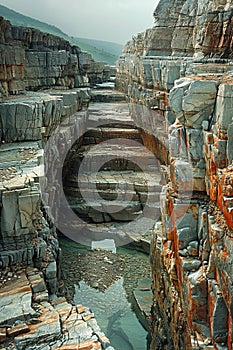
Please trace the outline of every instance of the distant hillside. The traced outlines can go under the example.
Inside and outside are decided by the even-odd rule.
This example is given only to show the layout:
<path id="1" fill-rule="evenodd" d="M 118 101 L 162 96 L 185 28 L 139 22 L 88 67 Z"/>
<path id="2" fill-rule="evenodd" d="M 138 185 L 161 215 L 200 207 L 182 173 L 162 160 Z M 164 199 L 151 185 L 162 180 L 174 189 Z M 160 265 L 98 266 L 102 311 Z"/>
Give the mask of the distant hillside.
<path id="1" fill-rule="evenodd" d="M 122 53 L 123 47 L 123 45 L 116 43 L 105 41 L 96 40 L 92 39 L 84 38 L 79 38 L 78 36 L 77 40 L 80 42 L 86 43 L 99 49 L 101 49 L 112 53 L 119 57 Z"/>
<path id="2" fill-rule="evenodd" d="M 114 43 L 102 41 L 80 38 L 70 37 L 65 33 L 61 31 L 57 26 L 51 25 L 21 14 L 2 5 L 0 5 L 0 15 L 10 21 L 13 25 L 18 26 L 32 27 L 51 34 L 61 37 L 75 45 L 79 46 L 82 50 L 90 53 L 96 61 L 102 61 L 108 63 L 106 64 L 114 65 L 118 57 L 121 53 L 121 45 Z"/>

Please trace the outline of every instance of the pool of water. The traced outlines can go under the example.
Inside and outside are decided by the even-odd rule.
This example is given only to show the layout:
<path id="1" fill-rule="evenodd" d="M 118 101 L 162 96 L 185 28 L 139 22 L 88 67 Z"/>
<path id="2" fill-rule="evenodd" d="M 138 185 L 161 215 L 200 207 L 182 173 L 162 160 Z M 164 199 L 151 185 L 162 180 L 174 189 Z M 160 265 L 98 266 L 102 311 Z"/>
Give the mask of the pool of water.
<path id="1" fill-rule="evenodd" d="M 123 274 L 112 285 L 103 292 L 91 287 L 83 281 L 74 282 L 73 300 L 76 305 L 81 304 L 90 308 L 94 315 L 101 329 L 109 339 L 112 346 L 117 350 L 148 350 L 149 346 L 148 333 L 142 326 L 134 312 L 126 296 L 126 291 L 124 287 L 124 279 Z M 72 258 L 75 254 L 87 252 L 88 248 L 72 241 L 66 238 L 62 238 L 60 241 L 60 245 L 65 256 L 70 256 L 70 262 L 73 270 Z M 148 258 L 145 254 L 132 250 L 120 247 L 115 253 L 127 256 L 135 256 L 140 260 L 147 260 Z M 66 259 L 66 274 L 69 274 L 69 264 Z M 132 273 L 134 273 L 135 266 L 132 266 Z"/>
<path id="2" fill-rule="evenodd" d="M 74 300 L 75 304 L 80 304 L 87 305 L 94 313 L 98 323 L 101 329 L 110 340 L 112 346 L 117 350 L 147 350 L 147 333 L 141 325 L 131 308 L 131 304 L 127 301 L 123 284 L 123 278 L 120 278 L 110 287 L 103 293 L 96 290 L 90 287 L 84 282 L 80 281 L 79 286 L 75 285 L 75 293 Z"/>

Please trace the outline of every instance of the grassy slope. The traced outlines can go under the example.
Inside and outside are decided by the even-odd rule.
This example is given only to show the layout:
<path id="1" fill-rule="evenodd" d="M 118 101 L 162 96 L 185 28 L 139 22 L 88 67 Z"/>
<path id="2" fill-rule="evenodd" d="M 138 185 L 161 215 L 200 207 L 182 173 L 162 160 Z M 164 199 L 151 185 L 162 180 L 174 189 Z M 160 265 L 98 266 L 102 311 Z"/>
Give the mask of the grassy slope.
<path id="1" fill-rule="evenodd" d="M 77 38 L 79 42 L 83 42 L 103 50 L 108 51 L 114 54 L 119 57 L 122 53 L 123 45 L 116 43 L 105 41 L 96 40 L 92 39 L 84 38 L 79 38 L 79 37 Z"/>
<path id="2" fill-rule="evenodd" d="M 2 5 L 0 5 L 0 15 L 10 21 L 13 25 L 18 26 L 32 27 L 40 30 L 54 35 L 59 36 L 71 42 L 71 44 L 79 46 L 82 50 L 91 53 L 93 57 L 96 61 L 102 61 L 108 63 L 106 64 L 115 65 L 116 60 L 120 54 L 120 49 L 121 45 L 114 43 L 95 40 L 79 38 L 71 37 L 61 31 L 57 26 L 51 25 L 21 14 Z"/>

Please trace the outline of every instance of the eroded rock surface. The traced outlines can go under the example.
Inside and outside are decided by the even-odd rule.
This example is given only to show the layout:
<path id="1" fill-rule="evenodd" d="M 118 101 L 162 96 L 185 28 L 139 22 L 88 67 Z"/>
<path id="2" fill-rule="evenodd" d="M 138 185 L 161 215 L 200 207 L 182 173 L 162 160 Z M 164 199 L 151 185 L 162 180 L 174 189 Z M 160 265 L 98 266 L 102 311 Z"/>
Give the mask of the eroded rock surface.
<path id="1" fill-rule="evenodd" d="M 1 17 L 0 22 L 1 33 L 0 42 L 0 51 L 1 49 L 0 62 L 1 74 L 0 79 L 1 83 L 0 88 L 1 97 L 10 94 L 18 94 L 26 90 L 37 90 L 41 88 L 46 88 L 57 87 L 61 89 L 68 89 L 80 87 L 105 81 L 109 78 L 112 73 L 112 69 L 103 62 L 95 62 L 90 54 L 81 51 L 79 47 L 73 46 L 67 41 L 61 38 L 45 33 L 33 28 L 28 28 L 12 26 L 10 22 Z"/>
<path id="2" fill-rule="evenodd" d="M 161 0 L 156 8 L 154 12 L 154 27 L 139 34 L 126 44 L 124 49 L 124 53 L 129 53 L 150 56 L 167 56 L 171 55 L 178 56 L 214 57 L 229 58 L 232 54 L 232 44 L 231 40 L 232 36 L 232 3 L 227 0 L 220 1 L 190 0 Z"/>
<path id="3" fill-rule="evenodd" d="M 155 26 L 134 38 L 125 47 L 123 56 L 118 60 L 117 75 L 117 85 L 120 90 L 125 92 L 131 105 L 131 114 L 137 126 L 142 129 L 142 138 L 145 145 L 154 152 L 160 163 L 165 184 L 161 198 L 162 222 L 157 224 L 151 249 L 151 260 L 154 279 L 153 289 L 155 297 L 152 313 L 154 336 L 150 349 L 232 349 L 232 343 L 232 263 L 232 229 L 233 225 L 232 206 L 232 80 L 232 5 L 230 1 L 171 1 L 161 0 L 154 13 Z"/>
<path id="4" fill-rule="evenodd" d="M 1 17 L 0 22 L 1 31 L 0 42 L 0 147 L 0 268 L 0 348 L 5 349 L 102 349 L 111 348 L 108 340 L 100 330 L 92 313 L 85 307 L 71 305 L 64 299 L 56 296 L 65 294 L 60 274 L 61 252 L 58 242 L 56 228 L 49 213 L 45 198 L 51 197 L 58 209 L 60 204 L 57 194 L 62 188 L 62 181 L 58 181 L 46 191 L 46 169 L 51 168 L 51 177 L 56 177 L 56 171 L 62 173 L 62 162 L 60 155 L 64 149 L 69 149 L 71 140 L 74 135 L 78 139 L 85 132 L 88 116 L 87 109 L 90 99 L 90 85 L 107 80 L 114 71 L 103 63 L 94 62 L 90 55 L 71 45 L 63 39 L 44 33 L 32 28 L 14 27 Z M 61 166 L 58 170 L 58 165 L 61 160 Z"/>
<path id="5" fill-rule="evenodd" d="M 122 101 L 117 103 L 120 94 L 114 91 L 106 90 L 100 99 L 101 102 L 91 103 L 89 107 L 89 116 L 86 133 L 84 134 L 82 146 L 78 151 L 75 145 L 67 160 L 67 175 L 64 180 L 64 189 L 68 200 L 72 208 L 82 220 L 96 224 L 109 223 L 107 237 L 117 236 L 118 229 L 111 227 L 111 223 L 130 222 L 144 215 L 146 219 L 153 221 L 154 216 L 160 218 L 160 211 L 159 204 L 161 188 L 161 180 L 156 158 L 148 149 L 143 146 L 140 132 L 135 126 L 129 114 L 128 104 Z M 128 228 L 126 236 L 135 235 Z M 101 94 L 101 90 L 96 90 L 94 96 Z M 107 235 L 103 226 L 101 235 Z M 142 228 L 141 233 L 146 234 Z M 119 231 L 123 233 L 123 229 Z"/>
<path id="6" fill-rule="evenodd" d="M 5 343 L 5 347 L 11 349 L 65 349 L 77 348 L 82 349 L 112 349 L 107 338 L 103 334 L 98 326 L 93 314 L 88 308 L 81 305 L 73 306 L 67 302 L 65 298 L 54 298 L 54 301 L 49 300 L 49 292 L 46 287 L 43 274 L 36 269 L 32 268 L 16 272 L 12 279 L 0 288 L 0 296 L 1 300 L 0 307 L 0 323 L 1 331 L 0 342 Z"/>

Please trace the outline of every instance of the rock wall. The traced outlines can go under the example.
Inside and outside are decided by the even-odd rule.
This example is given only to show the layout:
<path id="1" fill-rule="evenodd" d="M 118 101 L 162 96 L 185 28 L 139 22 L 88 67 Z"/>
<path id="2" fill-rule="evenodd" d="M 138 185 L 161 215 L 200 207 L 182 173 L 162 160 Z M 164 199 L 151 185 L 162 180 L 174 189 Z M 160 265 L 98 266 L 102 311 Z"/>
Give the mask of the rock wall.
<path id="1" fill-rule="evenodd" d="M 63 122 L 63 138 L 60 138 L 60 146 L 68 141 L 73 129 L 73 119 L 76 115 L 76 127 L 80 133 L 84 133 L 87 117 L 87 112 L 76 112 L 88 104 L 90 98 L 87 90 L 83 89 L 67 92 L 55 90 L 54 95 L 52 91 L 45 93 L 28 93 L 24 96 L 6 99 L 0 105 L 1 133 L 0 162 L 1 162 L 0 175 L 1 210 L 0 217 L 1 228 L 0 235 L 0 265 L 3 270 L 19 266 L 34 266 L 43 271 L 50 293 L 55 294 L 58 289 L 58 282 L 60 278 L 60 256 L 61 252 L 58 244 L 56 230 L 45 209 L 45 205 L 42 199 L 40 179 L 43 175 L 41 159 L 43 155 L 43 147 L 47 140 L 55 131 L 58 126 Z M 54 146 L 51 150 L 52 155 L 49 165 L 52 169 L 57 160 L 58 151 Z M 58 191 L 58 187 L 50 190 L 54 192 Z M 53 272 L 53 278 L 51 274 L 51 268 Z"/>
<path id="2" fill-rule="evenodd" d="M 88 87 L 90 83 L 88 76 L 89 72 L 92 84 L 107 79 L 112 72 L 111 68 L 106 66 L 102 63 L 94 62 L 90 55 L 81 51 L 78 47 L 71 46 L 67 41 L 32 28 L 15 27 L 1 17 L 0 22 L 1 31 L 0 42 L 0 83 L 2 100 L 0 106 L 0 153 L 1 163 L 0 174 L 1 210 L 0 219 L 1 223 L 0 244 L 0 263 L 3 268 L 24 262 L 27 265 L 35 264 L 38 268 L 37 260 L 59 261 L 59 248 L 57 242 L 52 250 L 53 257 L 49 258 L 46 246 L 50 246 L 49 236 L 53 237 L 56 242 L 56 231 L 43 209 L 39 179 L 41 175 L 39 166 L 44 146 L 49 138 L 59 126 L 63 124 L 63 137 L 59 142 L 65 147 L 72 132 L 72 126 L 75 117 L 77 131 L 80 135 L 84 132 L 88 113 L 79 111 L 87 107 L 90 99 L 90 93 Z M 52 155 L 49 163 L 51 168 L 56 161 L 55 155 L 59 153 L 55 148 L 51 150 Z"/>
<path id="3" fill-rule="evenodd" d="M 117 62 L 117 87 L 128 96 L 131 112 L 137 126 L 141 129 L 144 144 L 153 151 L 160 162 L 164 188 L 161 194 L 161 203 L 162 221 L 157 223 L 151 249 L 154 301 L 152 308 L 152 319 L 153 339 L 150 349 L 232 349 L 232 269 L 233 259 L 232 240 L 233 234 L 232 195 L 233 191 L 232 172 L 232 124 L 233 88 L 232 79 L 233 65 L 231 60 L 232 52 L 232 20 L 233 6 L 230 1 L 177 0 L 171 1 L 161 0 L 154 13 L 155 26 L 126 44 L 123 55 Z"/>
<path id="4" fill-rule="evenodd" d="M 0 38 L 0 92 L 3 96 L 22 93 L 26 90 L 37 90 L 43 88 L 53 88 L 67 89 L 88 86 L 89 78 L 91 83 L 96 83 L 107 80 L 111 71 L 110 67 L 101 62 L 95 62 L 90 54 L 81 51 L 79 47 L 73 46 L 67 41 L 61 38 L 40 31 L 36 29 L 12 26 L 10 22 L 1 17 L 0 20 L 0 29 L 1 33 Z"/>
<path id="5" fill-rule="evenodd" d="M 213 0 L 209 1 L 203 0 L 161 0 L 154 12 L 154 27 L 139 34 L 126 44 L 124 49 L 124 53 L 132 53 L 149 56 L 162 56 L 173 55 L 194 57 L 193 55 L 197 57 L 215 57 L 228 58 L 232 57 L 232 3 L 228 0 L 217 1 Z"/>
<path id="6" fill-rule="evenodd" d="M 55 179 L 57 171 L 62 173 L 63 161 L 60 156 L 61 149 L 70 149 L 73 135 L 77 138 L 85 132 L 88 116 L 87 109 L 90 99 L 90 85 L 107 80 L 112 73 L 112 68 L 102 63 L 94 62 L 91 56 L 62 39 L 32 28 L 14 27 L 7 21 L 0 17 L 0 171 L 0 321 L 0 349 L 17 349 L 66 349 L 70 348 L 89 349 L 106 349 L 113 350 L 108 340 L 100 330 L 91 311 L 81 305 L 73 306 L 58 296 L 65 295 L 64 286 L 60 277 L 61 250 L 57 238 L 57 229 L 54 224 L 45 201 L 45 197 L 52 197 L 55 208 L 60 209 L 59 195 L 62 190 L 62 178 L 47 189 L 42 185 L 46 180 L 45 173 L 47 168 L 51 168 L 51 174 Z M 53 134 L 55 142 L 51 142 L 46 159 L 45 148 Z"/>

